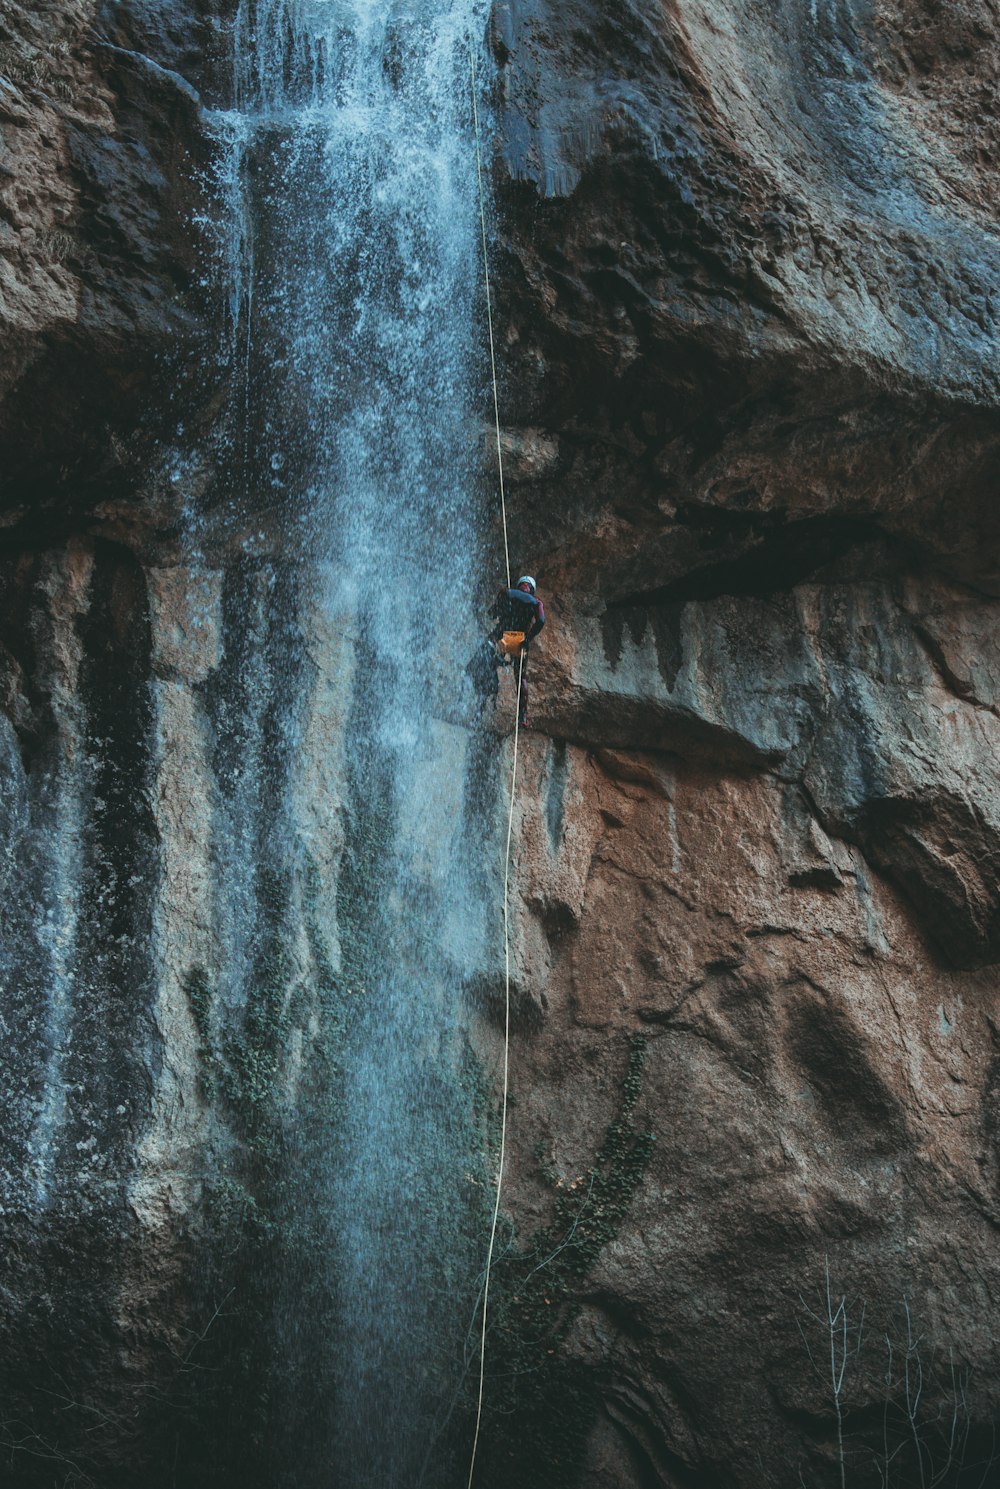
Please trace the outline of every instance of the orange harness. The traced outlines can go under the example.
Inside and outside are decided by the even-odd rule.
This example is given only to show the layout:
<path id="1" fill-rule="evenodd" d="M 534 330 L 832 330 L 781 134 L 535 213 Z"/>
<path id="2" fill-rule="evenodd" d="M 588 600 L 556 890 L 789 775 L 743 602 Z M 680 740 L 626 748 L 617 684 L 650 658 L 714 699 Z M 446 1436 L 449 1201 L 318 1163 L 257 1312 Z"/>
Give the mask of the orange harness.
<path id="1" fill-rule="evenodd" d="M 504 631 L 502 639 L 495 643 L 497 651 L 500 656 L 512 659 L 520 656 L 523 650 L 527 633 L 514 631 Z"/>

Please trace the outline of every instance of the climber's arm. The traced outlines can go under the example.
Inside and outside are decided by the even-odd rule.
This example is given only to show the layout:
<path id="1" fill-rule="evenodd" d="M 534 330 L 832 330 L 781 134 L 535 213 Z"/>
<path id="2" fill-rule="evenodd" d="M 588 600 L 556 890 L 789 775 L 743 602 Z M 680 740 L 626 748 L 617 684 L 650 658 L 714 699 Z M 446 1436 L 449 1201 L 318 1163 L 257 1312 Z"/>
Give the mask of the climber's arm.
<path id="1" fill-rule="evenodd" d="M 536 637 L 544 626 L 546 618 L 544 604 L 539 598 L 536 605 L 531 627 L 528 633 L 527 640 L 530 641 Z"/>

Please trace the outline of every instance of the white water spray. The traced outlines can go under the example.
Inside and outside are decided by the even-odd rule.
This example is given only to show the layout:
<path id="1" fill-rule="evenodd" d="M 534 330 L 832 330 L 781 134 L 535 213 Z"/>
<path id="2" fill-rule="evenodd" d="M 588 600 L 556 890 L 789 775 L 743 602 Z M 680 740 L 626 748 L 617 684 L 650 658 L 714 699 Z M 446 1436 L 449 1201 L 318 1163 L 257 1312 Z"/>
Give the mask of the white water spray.
<path id="1" fill-rule="evenodd" d="M 231 346 L 243 385 L 233 427 L 228 499 L 234 512 L 251 502 L 280 565 L 339 636 L 346 700 L 341 746 L 347 842 L 338 885 L 335 936 L 350 997 L 336 1153 L 330 1154 L 327 1269 L 335 1302 L 336 1385 L 329 1424 L 330 1480 L 345 1489 L 412 1489 L 433 1458 L 433 1440 L 458 1386 L 478 1256 L 468 1237 L 470 1100 L 460 1083 L 465 1035 L 464 990 L 491 955 L 499 891 L 477 863 L 483 829 L 474 812 L 476 759 L 463 702 L 465 665 L 478 628 L 470 603 L 478 587 L 482 523 L 474 496 L 481 446 L 480 229 L 469 89 L 469 47 L 479 48 L 488 11 L 484 0 L 420 0 L 388 6 L 360 0 L 242 0 L 236 23 L 235 109 L 219 121 L 228 144 L 222 179 L 228 205 Z M 234 805 L 235 837 L 249 843 Z"/>

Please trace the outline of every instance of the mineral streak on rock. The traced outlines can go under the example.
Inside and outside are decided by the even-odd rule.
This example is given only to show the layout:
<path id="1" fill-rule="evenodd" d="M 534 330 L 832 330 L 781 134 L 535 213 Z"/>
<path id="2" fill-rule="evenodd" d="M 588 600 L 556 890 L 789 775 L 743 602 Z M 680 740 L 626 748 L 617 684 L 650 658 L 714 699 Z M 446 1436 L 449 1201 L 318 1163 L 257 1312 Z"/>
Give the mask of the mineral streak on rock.
<path id="1" fill-rule="evenodd" d="M 568 1215 L 552 1293 L 518 1345 L 520 1365 L 546 1383 L 530 1470 L 545 1489 L 789 1489 L 840 1484 L 839 1415 L 850 1484 L 990 1484 L 1000 1403 L 995 1344 L 1000 1212 L 1000 784 L 997 90 L 1000 20 L 991 0 L 620 0 L 497 0 L 490 25 L 496 75 L 494 270 L 513 563 L 537 574 L 551 620 L 532 658 L 533 720 L 517 807 L 510 1275 L 556 1213 Z M 216 489 L 228 395 L 205 268 L 212 241 L 212 141 L 204 106 L 225 96 L 232 0 L 3 1 L 0 43 L 0 836 L 3 1087 L 0 1444 L 10 1487 L 265 1484 L 267 1403 L 308 1397 L 308 1363 L 277 1385 L 267 1377 L 282 1239 L 255 1211 L 288 1133 L 273 1113 L 306 1101 L 324 1008 L 340 994 L 345 729 L 357 683 L 355 638 L 304 599 L 291 637 L 272 621 L 270 556 L 281 534 L 266 492 Z M 272 916 L 290 927 L 280 965 L 299 993 L 237 1049 L 224 969 L 240 959 L 233 908 L 258 894 L 243 807 L 305 844 L 307 866 Z M 645 1057 L 629 1120 L 656 1139 L 613 1227 L 593 1228 L 594 1165 L 619 1117 L 637 1038 Z M 503 807 L 498 745 L 462 742 L 468 723 L 439 688 L 434 703 L 455 761 L 478 749 L 497 783 L 471 800 L 492 843 Z M 279 709 L 295 711 L 300 749 L 277 784 L 240 775 Z M 520 1423 L 487 1413 L 483 1479 L 508 1489 Z M 823 1364 L 843 1294 L 849 1347 L 840 1399 Z M 321 1333 L 328 1301 L 302 1288 L 293 1325 Z M 603 1238 L 586 1271 L 564 1265 L 582 1236 Z M 480 1054 L 496 1052 L 495 999 L 486 998 Z M 903 1374 L 920 1365 L 923 1400 L 908 1414 Z"/>

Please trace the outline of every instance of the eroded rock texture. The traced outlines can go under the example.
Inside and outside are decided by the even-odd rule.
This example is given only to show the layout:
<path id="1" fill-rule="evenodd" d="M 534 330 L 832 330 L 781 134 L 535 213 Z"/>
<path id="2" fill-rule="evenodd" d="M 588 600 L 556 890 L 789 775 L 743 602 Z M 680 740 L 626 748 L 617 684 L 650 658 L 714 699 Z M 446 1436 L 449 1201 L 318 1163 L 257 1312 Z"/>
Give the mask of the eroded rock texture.
<path id="1" fill-rule="evenodd" d="M 632 1038 L 646 1041 L 640 1116 L 657 1138 L 630 1211 L 592 1271 L 550 1301 L 566 1311 L 568 1359 L 596 1370 L 601 1407 L 581 1472 L 587 1485 L 787 1485 L 837 1482 L 839 1451 L 825 1297 L 846 1295 L 852 1351 L 864 1302 L 869 1312 L 840 1400 L 848 1483 L 977 1482 L 992 1454 L 998 1387 L 991 1347 L 998 1219 L 993 1134 L 998 912 L 996 448 L 996 155 L 989 106 L 999 29 L 992 6 L 683 3 L 497 7 L 507 400 L 518 559 L 539 573 L 554 619 L 535 660 L 537 739 L 521 809 L 521 1032 L 517 1047 L 517 1210 L 527 1231 L 574 1185 L 583 1218 L 604 1124 L 613 1117 Z M 907 1301 L 929 1379 L 923 1424 L 897 1455 Z M 936 1419 L 952 1421 L 951 1358 L 968 1372 L 963 1453 L 937 1438 Z"/>
<path id="2" fill-rule="evenodd" d="M 50 537 L 68 509 L 75 519 L 94 504 L 136 506 L 156 444 L 186 406 L 178 391 L 190 373 L 204 389 L 206 354 L 211 348 L 198 281 L 205 259 L 195 224 L 209 152 L 198 90 L 226 67 L 225 5 L 103 5 L 97 0 L 25 4 L 5 0 L 0 18 L 0 119 L 4 141 L 0 246 L 0 319 L 5 347 L 0 385 L 0 435 L 4 443 L 3 502 L 7 517 Z"/>
<path id="3" fill-rule="evenodd" d="M 552 620 L 532 659 L 534 716 L 518 801 L 510 1244 L 500 1261 L 482 1476 L 496 1485 L 767 1489 L 850 1484 L 991 1484 L 996 1471 L 1000 947 L 998 321 L 996 81 L 1000 20 L 990 0 L 621 0 L 516 0 L 495 6 L 497 303 L 514 560 L 537 574 Z M 328 1078 L 321 1014 L 341 988 L 341 855 L 352 826 L 342 751 L 358 653 L 323 607 L 275 589 L 276 524 L 266 497 L 244 492 L 245 531 L 212 483 L 218 426 L 229 416 L 204 273 L 212 148 L 201 99 L 226 97 L 230 3 L 4 4 L 0 8 L 0 425 L 5 533 L 0 571 L 0 830 L 4 838 L 4 1220 L 0 1440 L 10 1485 L 325 1484 L 328 1464 L 284 1452 L 306 1438 L 329 1302 L 308 1282 L 323 1235 L 287 1228 L 288 1176 L 307 1195 L 330 1133 L 296 1137 L 274 1112 Z M 505 811 L 498 760 L 450 719 L 441 760 L 457 771 L 477 747 L 490 757 L 480 802 L 490 843 Z M 238 965 L 260 995 L 246 1010 L 216 973 Z M 379 846 L 355 840 L 354 882 Z"/>

